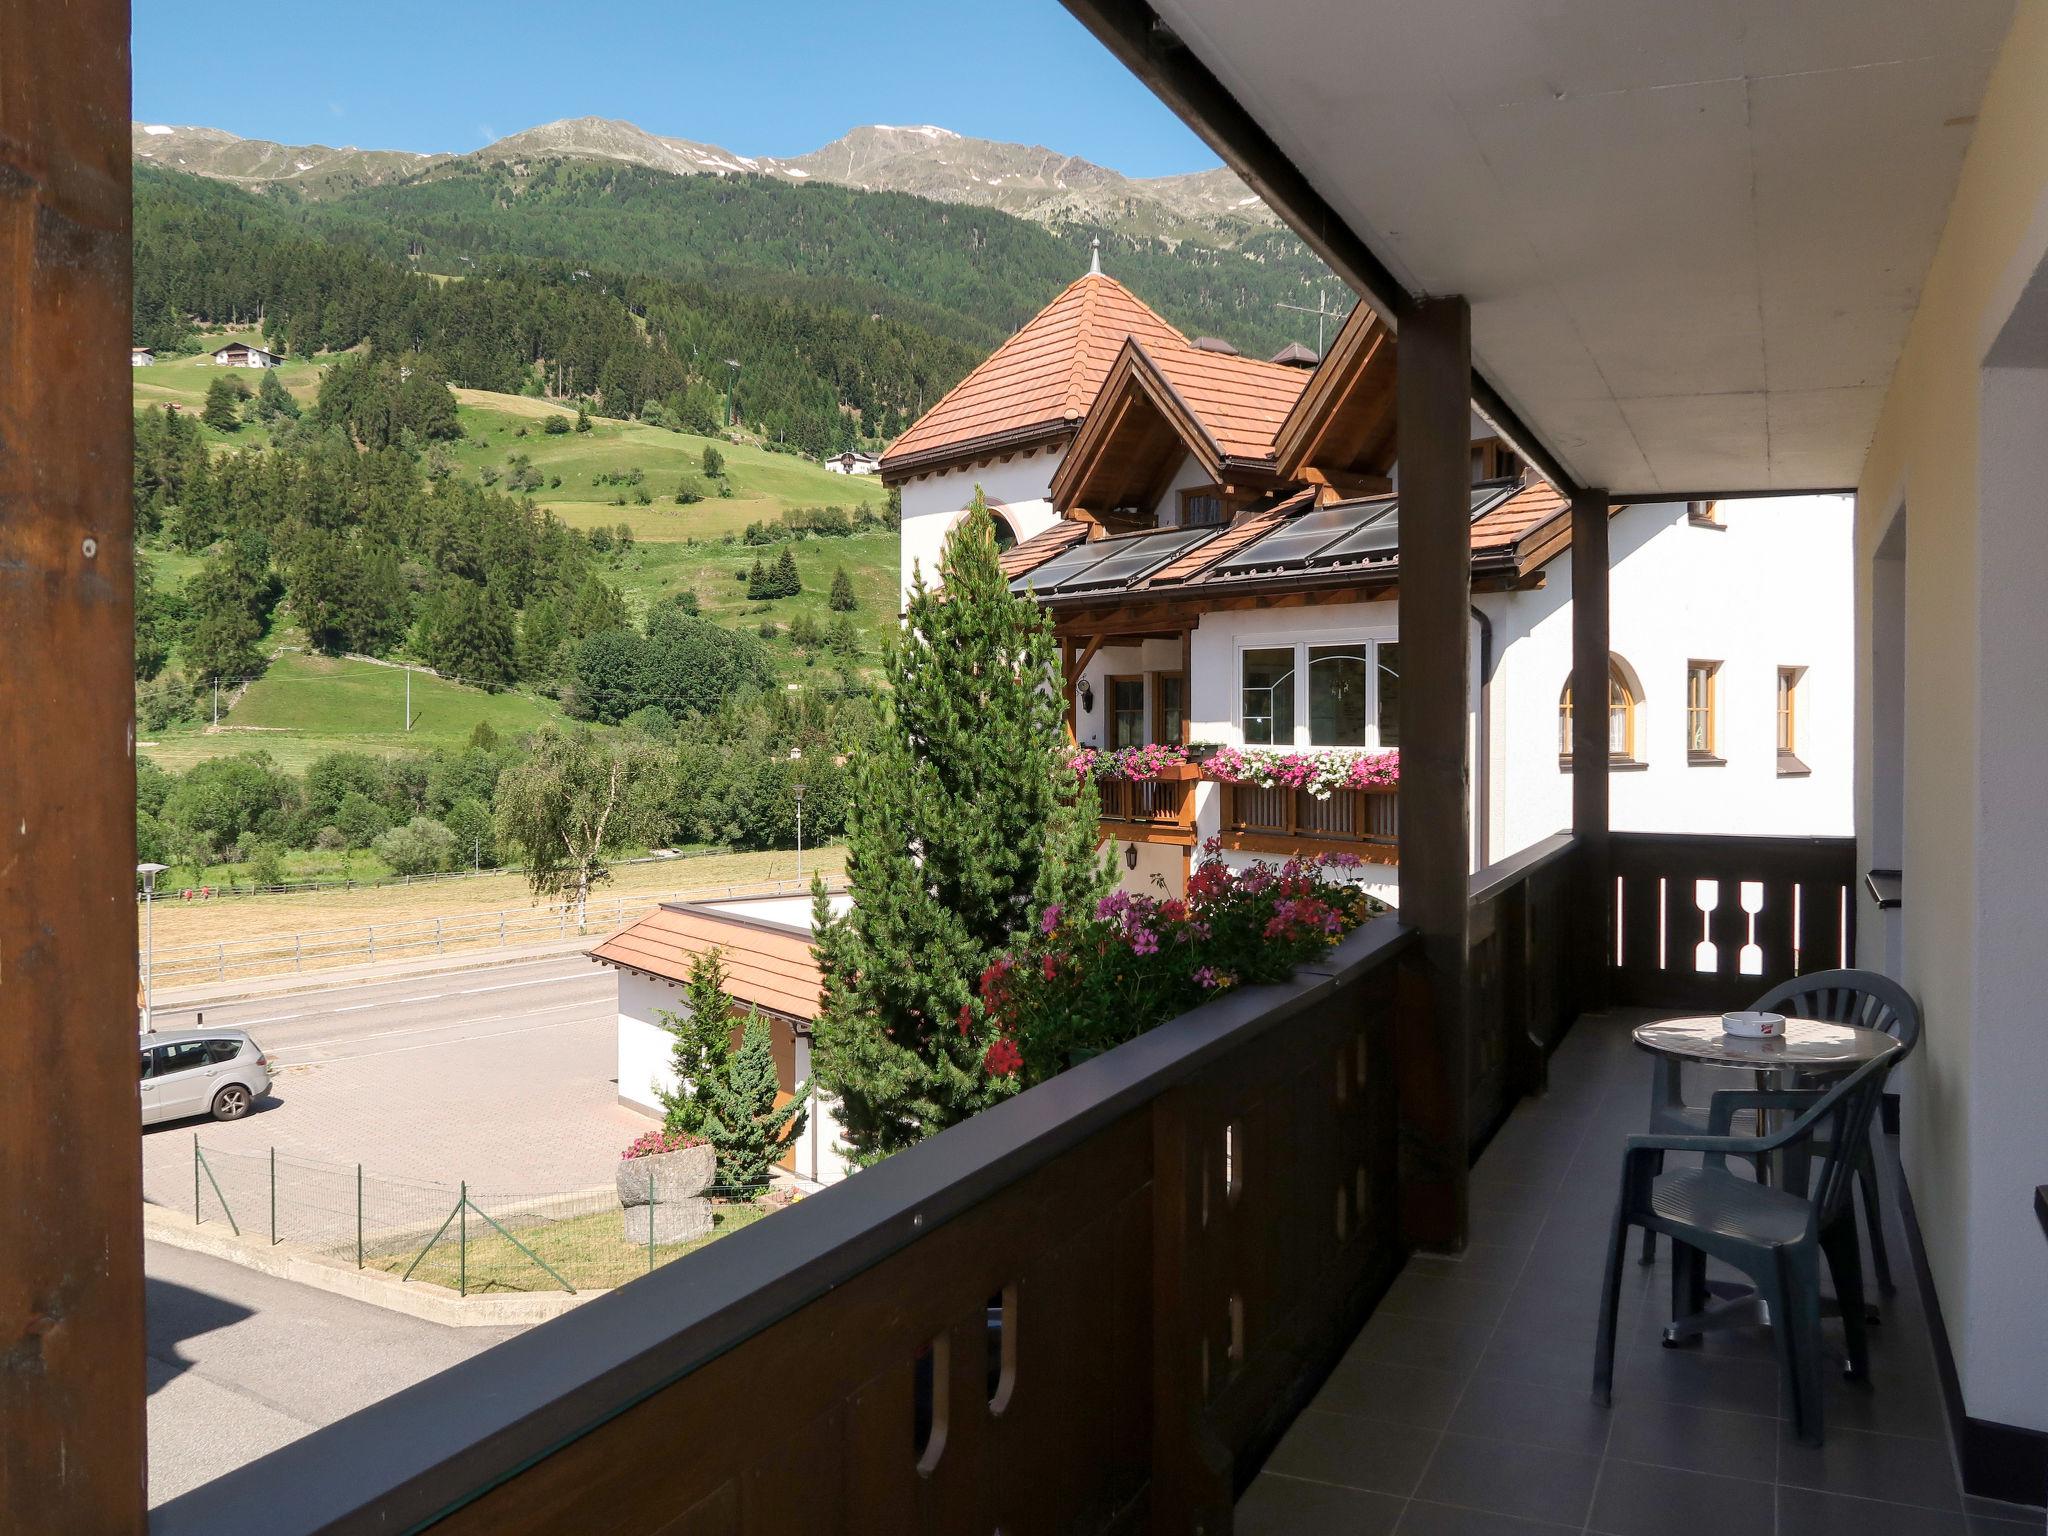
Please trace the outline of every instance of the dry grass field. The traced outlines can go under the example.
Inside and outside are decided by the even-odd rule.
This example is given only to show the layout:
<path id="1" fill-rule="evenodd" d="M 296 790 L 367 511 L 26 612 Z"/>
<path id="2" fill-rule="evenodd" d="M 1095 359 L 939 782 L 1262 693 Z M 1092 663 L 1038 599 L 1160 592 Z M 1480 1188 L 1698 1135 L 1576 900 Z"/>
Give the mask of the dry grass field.
<path id="1" fill-rule="evenodd" d="M 358 889 L 243 896 L 186 902 L 175 892 L 159 893 L 154 919 L 158 956 L 179 945 L 228 943 L 271 934 L 314 932 L 508 909 L 539 909 L 520 874 L 489 874 Z M 712 896 L 730 887 L 754 887 L 795 878 L 795 854 L 790 850 L 705 854 L 621 867 L 592 893 L 593 916 L 620 896 L 658 897 L 680 892 Z M 844 879 L 844 847 L 805 849 L 804 876 L 821 871 L 830 883 Z"/>

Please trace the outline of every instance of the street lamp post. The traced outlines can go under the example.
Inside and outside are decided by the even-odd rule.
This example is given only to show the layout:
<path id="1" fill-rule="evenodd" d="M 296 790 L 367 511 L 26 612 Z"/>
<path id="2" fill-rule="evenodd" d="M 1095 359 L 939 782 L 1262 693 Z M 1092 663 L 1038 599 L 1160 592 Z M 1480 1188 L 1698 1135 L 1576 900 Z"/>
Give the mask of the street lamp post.
<path id="1" fill-rule="evenodd" d="M 169 867 L 152 861 L 137 864 L 137 871 L 143 879 L 145 891 L 145 955 L 142 1021 L 144 1032 L 153 1032 L 153 889 L 156 876 Z"/>
<path id="2" fill-rule="evenodd" d="M 801 781 L 792 784 L 796 813 L 796 879 L 800 885 L 802 879 L 803 821 L 803 804 L 806 787 Z M 791 747 L 790 760 L 795 763 L 801 761 L 801 748 Z"/>

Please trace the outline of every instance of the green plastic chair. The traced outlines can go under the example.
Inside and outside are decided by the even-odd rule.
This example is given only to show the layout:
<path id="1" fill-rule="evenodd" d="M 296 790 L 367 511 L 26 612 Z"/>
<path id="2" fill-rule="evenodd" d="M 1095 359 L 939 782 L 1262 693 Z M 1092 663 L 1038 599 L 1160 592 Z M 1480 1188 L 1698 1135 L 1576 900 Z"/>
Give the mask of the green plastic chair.
<path id="1" fill-rule="evenodd" d="M 1916 1001 L 1897 981 L 1876 972 L 1846 969 L 1813 973 L 1779 984 L 1751 1006 L 1755 1011 L 1775 1011 L 1793 1017 L 1854 1025 L 1879 1030 L 1899 1042 L 1901 1049 L 1890 1060 L 1888 1071 L 1895 1070 L 1917 1046 L 1923 1021 Z M 1856 1177 L 1880 1293 L 1890 1297 L 1895 1289 L 1886 1249 L 1874 1140 L 1867 1134 L 1858 1145 Z M 1802 1074 L 1801 1086 L 1816 1085 Z"/>
<path id="2" fill-rule="evenodd" d="M 1842 1314 L 1851 1378 L 1867 1373 L 1868 1359 L 1860 1257 L 1851 1187 L 1887 1073 L 1900 1048 L 1867 1062 L 1831 1088 L 1720 1092 L 1712 1097 L 1707 1135 L 1663 1133 L 1629 1136 L 1607 1258 L 1594 1371 L 1594 1396 L 1602 1405 L 1611 1403 L 1617 1311 L 1631 1225 L 1673 1239 L 1673 1321 L 1706 1306 L 1705 1260 L 1715 1258 L 1746 1274 L 1767 1306 L 1799 1438 L 1818 1445 L 1822 1437 L 1820 1260 L 1826 1256 Z M 1730 1155 L 1754 1159 L 1782 1152 L 1793 1165 L 1818 1157 L 1817 1177 L 1804 1166 L 1787 1183 L 1812 1193 L 1763 1185 L 1728 1169 Z M 1795 1121 L 1766 1137 L 1728 1134 L 1737 1112 L 1780 1108 L 1801 1110 Z M 1670 1152 L 1703 1153 L 1703 1166 L 1663 1172 L 1663 1158 Z"/>
<path id="3" fill-rule="evenodd" d="M 1891 1062 L 1895 1068 L 1917 1045 L 1921 1029 L 1921 1010 L 1908 992 L 1889 977 L 1867 970 L 1838 969 L 1797 976 L 1770 989 L 1750 1006 L 1752 1011 L 1772 1011 L 1799 1018 L 1848 1024 L 1885 1031 L 1903 1047 Z M 1709 1109 L 1685 1103 L 1681 1089 L 1680 1064 L 1675 1058 L 1659 1055 L 1654 1064 L 1649 1129 L 1652 1133 L 1701 1134 L 1708 1129 Z M 1895 1292 L 1885 1244 L 1874 1153 L 1867 1138 L 1857 1175 L 1879 1288 L 1887 1297 Z M 1645 1265 L 1655 1260 L 1655 1233 L 1645 1232 L 1641 1260 Z M 1812 1086 L 1820 1080 L 1802 1077 L 1799 1086 Z"/>

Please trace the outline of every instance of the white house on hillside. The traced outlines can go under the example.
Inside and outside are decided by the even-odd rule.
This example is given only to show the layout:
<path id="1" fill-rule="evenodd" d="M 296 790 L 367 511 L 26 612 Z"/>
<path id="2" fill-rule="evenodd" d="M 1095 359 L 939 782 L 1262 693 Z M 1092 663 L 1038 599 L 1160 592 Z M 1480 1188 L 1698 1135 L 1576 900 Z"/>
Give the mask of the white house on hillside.
<path id="1" fill-rule="evenodd" d="M 1240 357 L 1216 341 L 1189 341 L 1110 278 L 1094 272 L 1072 285 L 891 446 L 882 473 L 903 495 L 902 581 L 934 576 L 944 539 L 980 486 L 995 516 L 1013 586 L 1051 609 L 1066 651 L 1072 732 L 1079 746 L 1107 752 L 1148 743 L 1302 757 L 1327 766 L 1396 750 L 1400 630 L 1394 337 L 1361 305 L 1320 360 L 1298 347 L 1269 363 Z M 1850 507 L 1842 497 L 1724 503 L 1638 503 L 1613 513 L 1610 721 L 1613 826 L 1628 830 L 1844 834 L 1851 824 Z M 1472 452 L 1474 865 L 1495 861 L 1569 824 L 1571 605 L 1568 508 L 1474 415 Z M 1216 836 L 1233 858 L 1321 850 L 1359 854 L 1368 886 L 1397 900 L 1397 793 L 1378 783 L 1318 794 L 1251 782 L 1226 755 L 1103 782 L 1104 834 L 1119 841 L 1128 884 L 1179 887 L 1198 844 Z"/>
<path id="2" fill-rule="evenodd" d="M 212 355 L 213 363 L 225 367 L 268 368 L 279 366 L 282 361 L 280 356 L 253 344 L 233 342 L 216 349 Z"/>

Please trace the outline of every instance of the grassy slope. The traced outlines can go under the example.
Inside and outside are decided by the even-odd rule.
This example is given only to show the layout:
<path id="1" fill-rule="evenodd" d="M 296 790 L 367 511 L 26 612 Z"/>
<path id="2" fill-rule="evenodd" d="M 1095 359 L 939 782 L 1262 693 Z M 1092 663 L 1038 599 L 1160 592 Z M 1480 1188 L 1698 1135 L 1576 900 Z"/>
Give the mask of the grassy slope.
<path id="1" fill-rule="evenodd" d="M 265 750 L 293 773 L 324 752 L 349 749 L 385 754 L 463 745 L 477 723 L 487 720 L 500 734 L 515 733 L 565 718 L 553 702 L 518 692 L 486 693 L 415 673 L 411 682 L 415 721 L 410 734 L 403 729 L 406 673 L 400 668 L 288 652 L 277 658 L 225 715 L 221 731 L 190 727 L 163 732 L 145 752 L 167 770 L 179 771 L 200 759 L 249 750 Z"/>
<path id="2" fill-rule="evenodd" d="M 254 392 L 263 377 L 258 370 L 216 368 L 209 353 L 231 339 L 262 346 L 261 334 L 251 331 L 201 335 L 194 343 L 199 350 L 191 355 L 172 357 L 160 355 L 155 365 L 133 369 L 133 401 L 138 411 L 171 403 L 196 418 L 203 411 L 209 384 L 225 373 L 238 377 Z M 276 369 L 280 381 L 302 405 L 310 405 L 318 392 L 319 365 L 310 361 L 290 361 Z M 201 431 L 210 446 L 217 449 L 260 447 L 269 442 L 269 431 L 259 423 L 249 423 L 228 434 L 201 425 Z"/>
<path id="3" fill-rule="evenodd" d="M 741 531 L 750 521 L 778 519 L 785 508 L 830 505 L 880 507 L 886 494 L 874 477 L 838 476 L 803 458 L 630 422 L 594 417 L 591 432 L 546 435 L 541 424 L 551 414 L 573 419 L 573 409 L 539 399 L 464 389 L 456 391 L 466 437 L 450 447 L 450 459 L 470 475 L 489 465 L 503 469 L 513 454 L 526 454 L 544 475 L 561 475 L 563 484 L 535 492 L 535 500 L 573 526 L 586 529 L 626 522 L 641 540 L 713 539 Z M 701 473 L 702 453 L 709 442 L 724 456 L 733 494 L 679 507 L 673 498 L 685 473 L 710 490 Z M 637 505 L 632 486 L 592 485 L 593 477 L 641 468 L 652 505 Z M 627 505 L 613 505 L 612 497 L 623 494 Z"/>
<path id="4" fill-rule="evenodd" d="M 897 602 L 897 533 L 876 530 L 844 538 L 807 538 L 788 545 L 639 544 L 608 574 L 639 610 L 684 590 L 695 590 L 703 615 L 730 626 L 753 631 L 765 617 L 785 632 L 796 615 L 807 613 L 822 628 L 835 618 L 827 603 L 834 570 L 844 565 L 853 583 L 858 606 L 851 616 L 863 640 L 859 665 L 869 669 L 879 664 L 883 626 L 894 624 Z M 804 589 L 798 596 L 763 602 L 748 601 L 745 582 L 733 574 L 748 570 L 756 556 L 773 561 L 784 547 L 791 548 Z M 769 644 L 779 674 L 798 682 L 808 668 L 784 634 Z M 836 666 L 836 658 L 820 654 L 817 666 Z"/>
<path id="5" fill-rule="evenodd" d="M 603 573 L 623 589 L 636 611 L 686 588 L 695 590 L 706 617 L 753 632 L 766 617 L 784 631 L 798 613 L 807 613 L 822 627 L 834 618 L 826 602 L 834 570 L 845 565 L 860 604 L 852 617 L 863 641 L 857 665 L 871 674 L 879 662 L 882 630 L 896 614 L 898 535 L 880 530 L 842 539 L 804 539 L 792 545 L 804 589 L 800 597 L 753 603 L 731 572 L 748 568 L 757 553 L 772 561 L 781 546 L 758 549 L 718 542 L 756 520 L 776 521 L 787 507 L 880 505 L 887 497 L 877 478 L 834 475 L 806 459 L 631 422 L 594 417 L 591 432 L 548 435 L 540 424 L 551 414 L 573 419 L 574 409 L 532 397 L 457 389 L 464 438 L 446 448 L 459 472 L 470 475 L 524 452 L 541 472 L 564 481 L 534 498 L 575 527 L 631 525 L 637 545 Z M 150 755 L 174 771 L 201 759 L 261 747 L 294 772 L 323 752 L 347 747 L 384 753 L 461 743 L 479 718 L 501 731 L 520 731 L 563 716 L 553 703 L 520 693 L 490 695 L 414 675 L 415 730 L 402 731 L 404 675 L 393 669 L 287 653 L 234 704 L 219 733 L 193 728 L 164 732 Z M 173 401 L 196 416 L 217 370 L 204 352 L 133 371 L 137 408 Z M 702 452 L 708 441 L 723 455 L 734 494 L 679 507 L 672 496 L 685 473 L 702 483 Z M 768 644 L 778 675 L 794 684 L 841 661 L 820 648 L 811 664 L 782 634 Z M 201 566 L 200 557 L 153 549 L 145 554 L 165 590 L 177 590 Z M 305 403 L 318 391 L 318 365 L 292 362 L 279 369 L 280 379 Z M 631 488 L 591 484 L 593 477 L 640 467 L 654 503 L 637 506 Z M 223 449 L 261 446 L 269 434 L 251 424 L 230 435 L 202 428 L 210 444 Z M 303 643 L 283 611 L 271 644 Z M 229 337 L 208 335 L 199 342 L 208 352 Z M 629 505 L 609 503 L 622 492 Z"/>

